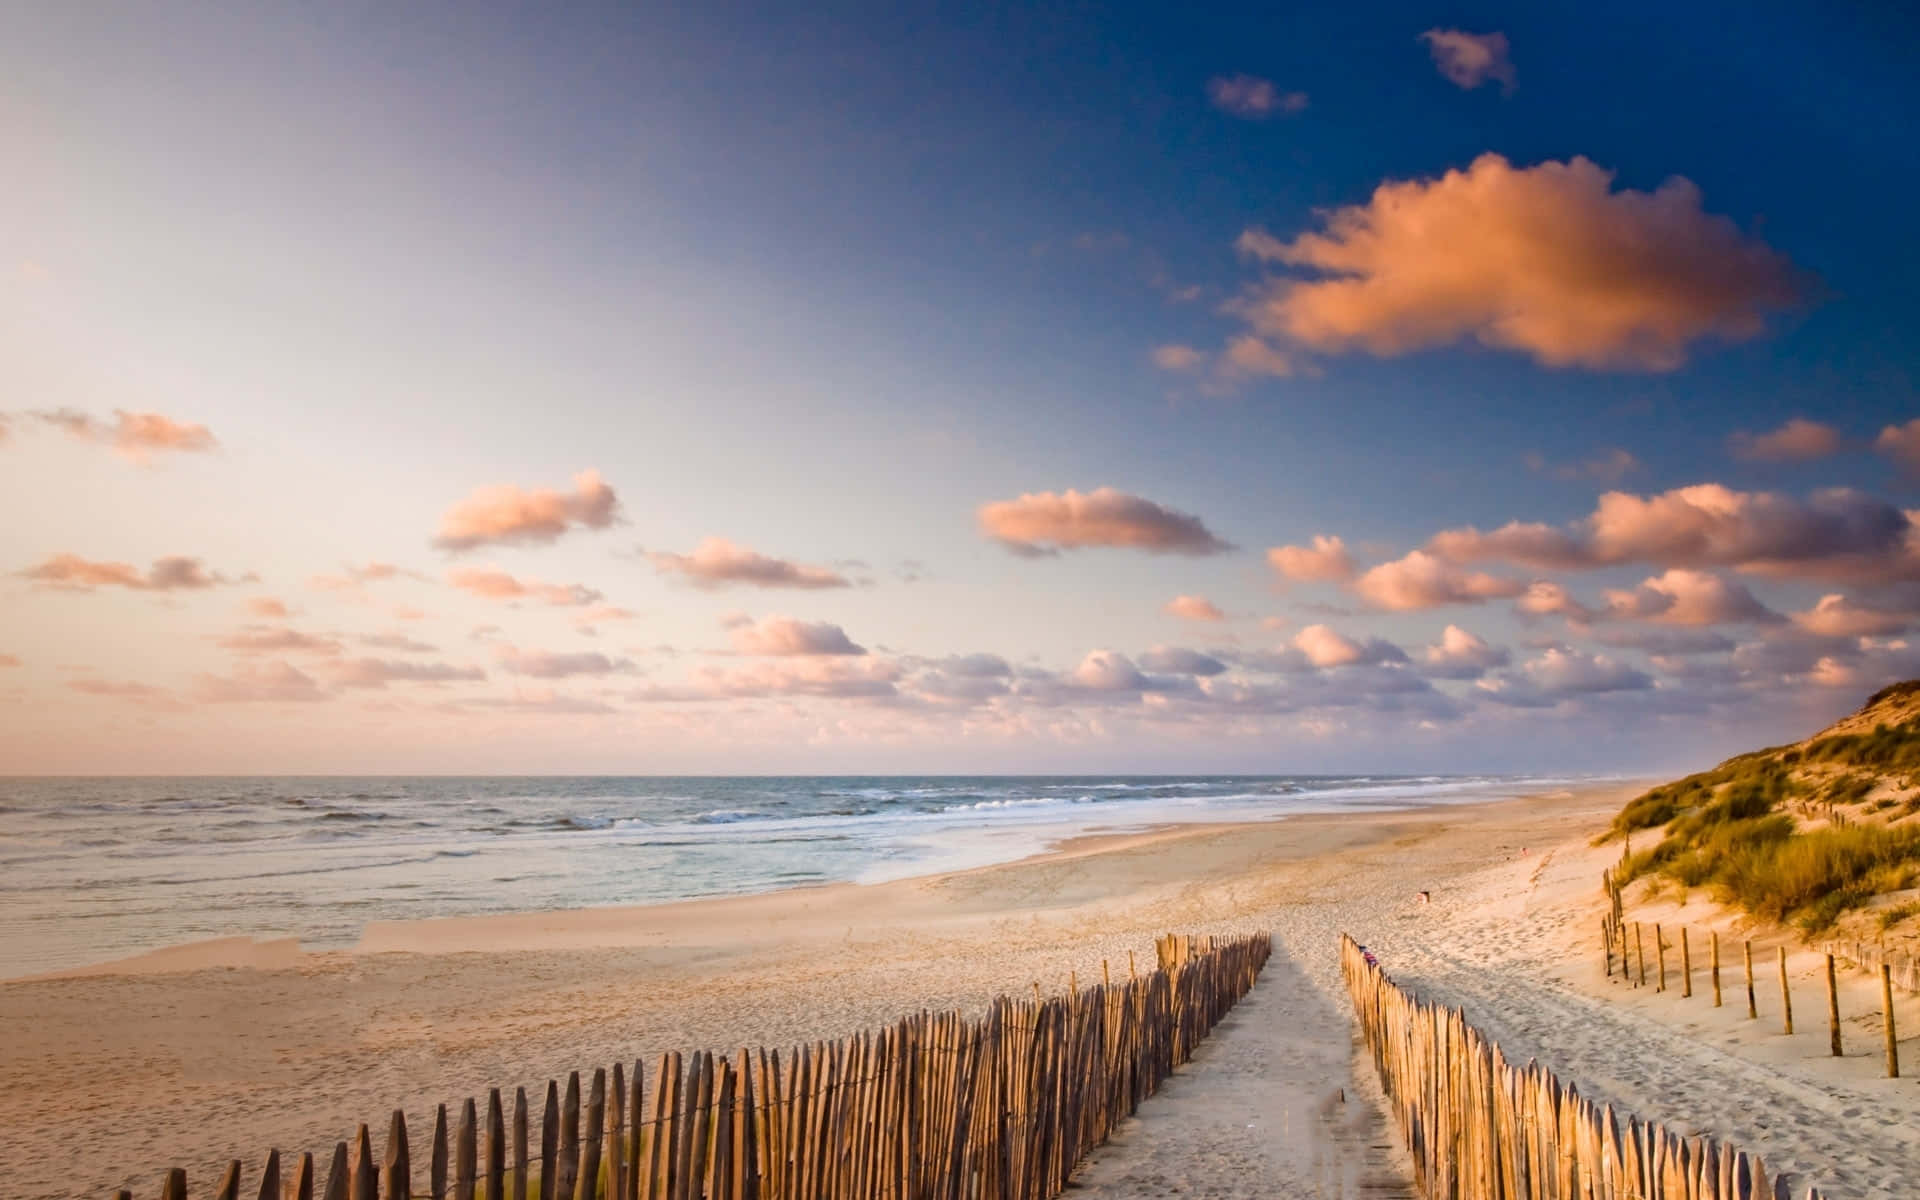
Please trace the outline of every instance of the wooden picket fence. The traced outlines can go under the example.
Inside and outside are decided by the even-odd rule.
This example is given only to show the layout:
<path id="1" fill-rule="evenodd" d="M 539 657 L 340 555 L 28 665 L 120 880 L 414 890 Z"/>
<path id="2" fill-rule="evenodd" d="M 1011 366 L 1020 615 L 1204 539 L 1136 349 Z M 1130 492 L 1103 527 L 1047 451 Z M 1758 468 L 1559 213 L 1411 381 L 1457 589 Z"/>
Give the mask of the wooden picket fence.
<path id="1" fill-rule="evenodd" d="M 743 1050 L 732 1059 L 705 1053 L 663 1055 L 649 1078 L 640 1062 L 593 1071 L 583 1107 L 581 1074 L 548 1083 L 535 1148 L 525 1089 L 507 1100 L 493 1088 L 482 1113 L 472 1098 L 461 1105 L 450 1140 L 446 1105 L 440 1105 L 428 1146 L 425 1188 L 418 1191 L 403 1111 L 392 1113 L 383 1157 L 376 1161 L 368 1126 L 334 1148 L 323 1187 L 311 1153 L 285 1162 L 275 1149 L 252 1185 L 234 1160 L 216 1186 L 192 1195 L 267 1200 L 504 1200 L 866 1200 L 1037 1200 L 1058 1195 L 1081 1160 L 1151 1093 L 1255 982 L 1271 951 L 1269 936 L 1226 939 L 1168 937 L 1157 946 L 1161 969 L 1039 1000 L 997 999 L 982 1019 L 922 1012 L 881 1030 L 779 1052 Z M 176 1167 L 164 1178 L 161 1200 L 189 1200 L 187 1173 Z"/>
<path id="2" fill-rule="evenodd" d="M 1877 972 L 1885 965 L 1891 985 L 1909 992 L 1920 993 L 1920 958 L 1912 955 L 1896 955 L 1875 944 L 1858 941 L 1830 941 L 1821 942 L 1815 949 L 1852 963 L 1871 972 Z"/>
<path id="3" fill-rule="evenodd" d="M 1590 1100 L 1535 1062 L 1513 1067 L 1492 1040 L 1467 1023 L 1460 1010 L 1429 1003 L 1396 986 L 1350 937 L 1341 937 L 1342 966 L 1361 1029 L 1414 1164 L 1417 1185 L 1432 1200 L 1792 1200 L 1786 1178 L 1770 1179 L 1758 1157 L 1699 1136 L 1691 1137 Z M 1825 1200 L 1819 1188 L 1808 1188 L 1806 1200 Z"/>

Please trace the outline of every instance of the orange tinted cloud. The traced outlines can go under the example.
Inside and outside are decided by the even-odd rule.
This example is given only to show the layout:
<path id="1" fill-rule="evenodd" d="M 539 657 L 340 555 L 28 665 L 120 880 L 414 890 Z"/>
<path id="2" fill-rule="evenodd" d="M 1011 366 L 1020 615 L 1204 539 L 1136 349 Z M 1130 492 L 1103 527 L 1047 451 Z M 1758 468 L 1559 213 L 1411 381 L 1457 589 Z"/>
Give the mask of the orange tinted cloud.
<path id="1" fill-rule="evenodd" d="M 178 421 L 158 413 L 115 410 L 112 422 L 75 410 L 63 409 L 31 413 L 33 418 L 82 440 L 111 447 L 123 456 L 139 461 L 156 452 L 208 452 L 219 444 L 206 426 L 195 423 Z"/>
<path id="2" fill-rule="evenodd" d="M 285 603 L 273 597 L 256 597 L 248 600 L 246 607 L 249 614 L 257 617 L 273 619 L 284 619 L 291 615 Z"/>
<path id="3" fill-rule="evenodd" d="M 1775 623 L 1782 619 L 1766 607 L 1745 587 L 1707 572 L 1677 567 L 1643 582 L 1638 588 L 1609 590 L 1603 594 L 1609 604 L 1605 615 L 1674 625 L 1697 626 L 1742 622 Z"/>
<path id="4" fill-rule="evenodd" d="M 827 567 L 805 564 L 768 556 L 720 537 L 707 537 L 689 554 L 650 552 L 645 556 L 660 574 L 678 574 L 698 588 L 712 590 L 736 584 L 766 588 L 823 589 L 850 587 L 851 583 L 845 576 Z"/>
<path id="5" fill-rule="evenodd" d="M 1821 597 L 1812 609 L 1793 614 L 1792 620 L 1802 628 L 1821 636 L 1850 638 L 1883 636 L 1905 632 L 1915 624 L 1914 615 L 1907 613 L 1877 609 L 1862 605 L 1842 594 L 1829 594 Z"/>
<path id="6" fill-rule="evenodd" d="M 868 653 L 865 648 L 853 642 L 840 626 L 827 622 L 808 622 L 775 615 L 757 623 L 730 623 L 732 643 L 739 654 L 758 656 L 837 655 L 856 656 Z"/>
<path id="7" fill-rule="evenodd" d="M 615 491 L 602 480 L 598 472 L 590 469 L 573 476 L 574 491 L 570 494 L 548 489 L 524 490 L 511 484 L 478 489 L 448 510 L 433 544 L 440 548 L 458 552 L 486 544 L 548 544 L 574 528 L 605 529 L 620 516 Z"/>
<path id="8" fill-rule="evenodd" d="M 465 568 L 449 571 L 447 578 L 451 585 L 474 595 L 490 599 L 530 599 L 556 606 L 584 606 L 598 603 L 604 598 L 601 593 L 580 584 L 552 584 L 530 579 L 522 580 L 495 568 Z"/>
<path id="9" fill-rule="evenodd" d="M 1613 174 L 1582 158 L 1517 169 L 1499 155 L 1488 154 L 1437 179 L 1384 183 L 1367 203 L 1338 209 L 1327 216 L 1325 229 L 1285 242 L 1257 229 L 1241 235 L 1238 246 L 1255 258 L 1313 272 L 1318 278 L 1273 278 L 1242 297 L 1237 309 L 1257 331 L 1313 350 L 1390 356 L 1467 340 L 1524 352 L 1547 366 L 1671 371 L 1683 363 L 1689 346 L 1704 338 L 1740 341 L 1764 332 L 1766 315 L 1796 304 L 1805 287 L 1793 264 L 1725 219 L 1704 212 L 1698 187 L 1676 176 L 1651 193 L 1612 189 Z"/>
<path id="10" fill-rule="evenodd" d="M 1514 522 L 1486 533 L 1472 526 L 1444 531 L 1429 540 L 1428 550 L 1450 562 L 1507 561 L 1538 568 L 1589 568 L 1639 562 L 1685 567 L 1722 566 L 1753 573 L 1806 578 L 1832 577 L 1890 581 L 1920 576 L 1920 558 L 1910 543 L 1916 528 L 1907 513 L 1863 493 L 1843 488 L 1819 490 L 1804 500 L 1772 492 L 1745 492 L 1708 482 L 1644 497 L 1620 491 L 1604 492 L 1591 516 L 1566 526 Z"/>
<path id="11" fill-rule="evenodd" d="M 1225 552 L 1233 548 L 1210 532 L 1198 517 L 1165 508 L 1149 500 L 1103 486 L 1087 494 L 1070 489 L 1062 493 L 1027 493 L 1015 499 L 982 505 L 977 515 L 984 532 L 1013 552 L 1028 556 L 1052 555 L 1062 551 L 1096 547 L 1127 548 L 1150 552 L 1201 555 Z"/>
<path id="12" fill-rule="evenodd" d="M 1466 570 L 1429 553 L 1415 550 L 1398 560 L 1381 564 L 1361 574 L 1353 583 L 1354 590 L 1375 607 L 1396 611 L 1417 610 L 1453 604 L 1477 604 L 1492 598 L 1520 596 L 1527 588 L 1524 582 Z"/>
<path id="13" fill-rule="evenodd" d="M 1458 30 L 1433 29 L 1419 35 L 1429 48 L 1436 66 L 1444 77 L 1463 89 L 1474 90 L 1490 80 L 1501 83 L 1505 92 L 1511 93 L 1518 81 L 1510 57 L 1509 41 L 1503 33 L 1473 34 Z"/>
<path id="14" fill-rule="evenodd" d="M 1339 536 L 1315 535 L 1309 547 L 1290 545 L 1270 548 L 1267 553 L 1269 564 L 1284 578 L 1296 581 L 1344 581 L 1353 577 L 1356 567 L 1343 541 Z"/>
<path id="15" fill-rule="evenodd" d="M 1225 613 L 1216 605 L 1205 597 L 1200 595 L 1179 595 L 1165 605 L 1163 611 L 1170 615 L 1196 621 L 1221 621 L 1225 619 Z"/>
<path id="16" fill-rule="evenodd" d="M 38 566 L 19 572 L 22 577 L 49 587 L 65 590 L 89 591 L 105 587 L 123 587 L 128 589 L 157 591 L 202 589 L 229 582 L 223 575 L 208 572 L 196 557 L 172 556 L 156 559 L 145 573 L 126 563 L 89 561 L 72 554 L 63 553 L 52 556 Z"/>
<path id="17" fill-rule="evenodd" d="M 18 657 L 11 654 L 0 654 L 0 668 L 17 668 L 22 666 L 22 662 Z"/>
<path id="18" fill-rule="evenodd" d="M 1842 437 L 1833 426 L 1801 418 L 1794 418 L 1772 431 L 1759 434 L 1738 431 L 1729 438 L 1729 449 L 1734 457 L 1751 461 L 1788 462 L 1806 461 L 1832 456 L 1842 447 Z"/>

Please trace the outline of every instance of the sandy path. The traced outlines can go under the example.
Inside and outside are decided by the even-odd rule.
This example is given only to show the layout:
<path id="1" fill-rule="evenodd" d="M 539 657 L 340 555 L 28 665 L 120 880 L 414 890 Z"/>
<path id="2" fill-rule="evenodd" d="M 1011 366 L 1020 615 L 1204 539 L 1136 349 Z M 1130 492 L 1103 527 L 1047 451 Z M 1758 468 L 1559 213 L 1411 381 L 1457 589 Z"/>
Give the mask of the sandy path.
<path id="1" fill-rule="evenodd" d="M 1374 1105 L 1370 1063 L 1356 1055 L 1351 1023 L 1283 952 L 1270 960 L 1256 989 L 1220 1025 L 1186 1065 L 1119 1130 L 1108 1145 L 1095 1151 L 1076 1179 L 1076 1194 L 1098 1200 L 1170 1196 L 1223 1200 L 1255 1194 L 1333 1200 L 1412 1200 L 1394 1135 Z"/>

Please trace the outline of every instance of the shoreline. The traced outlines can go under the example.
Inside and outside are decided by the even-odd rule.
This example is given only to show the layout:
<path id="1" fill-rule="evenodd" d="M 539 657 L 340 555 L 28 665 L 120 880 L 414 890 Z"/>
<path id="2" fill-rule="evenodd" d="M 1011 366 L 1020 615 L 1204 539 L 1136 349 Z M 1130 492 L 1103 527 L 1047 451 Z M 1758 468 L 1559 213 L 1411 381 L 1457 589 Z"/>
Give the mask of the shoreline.
<path id="1" fill-rule="evenodd" d="M 0 987 L 83 978 L 187 973 L 206 970 L 282 970 L 342 957 L 377 954 L 611 948 L 649 944 L 645 927 L 655 918 L 668 925 L 734 916 L 749 920 L 761 908 L 785 909 L 798 901 L 789 898 L 855 893 L 867 896 L 981 875 L 1025 864 L 1040 864 L 1124 851 L 1188 838 L 1227 837 L 1253 830 L 1301 824 L 1373 822 L 1438 811 L 1466 816 L 1484 809 L 1637 784 L 1603 780 L 1498 799 L 1284 814 L 1259 820 L 1166 822 L 1138 829 L 1081 831 L 1067 835 L 1036 852 L 997 862 L 897 877 L 870 883 L 843 880 L 789 886 L 762 891 L 700 896 L 649 904 L 626 904 L 367 921 L 352 945 L 309 949 L 299 935 L 226 935 L 166 945 L 133 954 L 51 970 L 0 978 Z"/>

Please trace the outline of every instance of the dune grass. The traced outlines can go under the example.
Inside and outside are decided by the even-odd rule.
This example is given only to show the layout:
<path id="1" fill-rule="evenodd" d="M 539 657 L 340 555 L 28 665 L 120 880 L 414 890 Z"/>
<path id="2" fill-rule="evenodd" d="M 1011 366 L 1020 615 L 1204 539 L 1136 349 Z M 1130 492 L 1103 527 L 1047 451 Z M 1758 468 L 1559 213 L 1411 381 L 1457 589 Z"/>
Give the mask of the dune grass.
<path id="1" fill-rule="evenodd" d="M 1710 770 L 1650 790 L 1623 807 L 1602 840 L 1620 839 L 1645 830 L 1664 830 L 1664 838 L 1651 848 L 1626 855 L 1616 874 L 1622 883 L 1653 875 L 1688 888 L 1705 887 L 1718 899 L 1771 921 L 1794 924 L 1810 933 L 1830 928 L 1843 913 L 1920 881 L 1920 826 L 1893 823 L 1920 810 L 1920 797 L 1868 799 L 1892 775 L 1920 770 L 1920 720 L 1893 726 L 1881 724 L 1871 732 L 1822 736 L 1796 748 L 1775 748 L 1738 756 Z M 1828 805 L 1831 823 L 1802 829 L 1786 808 L 1795 799 Z M 1901 686 L 1900 697 L 1920 692 L 1919 681 Z M 1862 822 L 1860 811 L 1876 814 L 1888 823 Z M 1897 689 L 1875 696 L 1876 703 Z"/>

